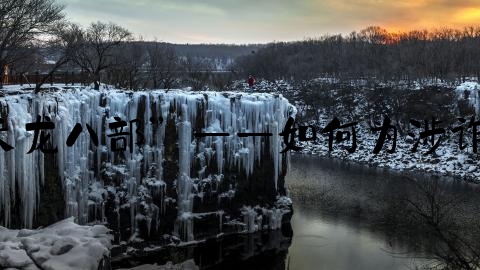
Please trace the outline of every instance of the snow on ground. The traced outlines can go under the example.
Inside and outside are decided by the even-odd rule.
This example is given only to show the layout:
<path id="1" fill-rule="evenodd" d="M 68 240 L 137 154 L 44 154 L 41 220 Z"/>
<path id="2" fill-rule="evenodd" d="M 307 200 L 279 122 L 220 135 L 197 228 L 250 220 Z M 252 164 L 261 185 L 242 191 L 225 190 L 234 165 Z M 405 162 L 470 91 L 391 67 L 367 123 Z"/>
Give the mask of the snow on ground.
<path id="1" fill-rule="evenodd" d="M 296 141 L 297 145 L 303 148 L 297 153 L 317 155 L 365 164 L 369 166 L 386 168 L 401 171 L 413 171 L 439 175 L 446 175 L 464 179 L 474 182 L 480 182 L 480 166 L 477 155 L 472 152 L 470 141 L 467 149 L 462 150 L 458 149 L 458 134 L 454 134 L 451 138 L 443 138 L 438 149 L 431 155 L 422 155 L 429 150 L 430 146 L 423 146 L 421 142 L 419 148 L 414 154 L 411 150 L 415 141 L 408 137 L 398 137 L 395 151 L 392 155 L 386 152 L 392 145 L 392 141 L 386 140 L 382 150 L 378 155 L 372 154 L 380 132 L 372 132 L 365 122 L 361 122 L 356 126 L 357 150 L 352 155 L 345 149 L 351 147 L 352 142 L 348 141 L 338 144 L 333 140 L 333 151 L 329 151 L 328 144 L 328 133 L 321 133 L 317 130 L 317 140 L 313 142 L 299 142 L 297 132 Z M 290 98 L 291 103 L 299 104 L 303 102 L 298 89 L 285 81 L 277 81 L 273 82 L 261 81 L 250 91 L 257 92 L 276 92 Z M 480 112 L 480 84 L 474 80 L 461 83 L 457 83 L 455 90 L 458 99 L 468 98 L 468 102 L 474 107 L 477 116 Z M 423 86 L 450 86 L 437 81 L 431 81 L 421 84 L 417 82 L 415 89 L 419 89 Z M 320 127 L 325 127 L 332 119 L 322 114 L 319 123 Z M 247 84 L 243 82 L 237 82 L 236 86 L 238 90 L 249 91 Z M 313 81 L 334 82 L 331 78 L 320 78 Z M 404 84 L 404 89 L 412 89 L 412 85 Z M 361 113 L 362 108 L 358 107 L 354 114 Z M 393 83 L 385 85 L 393 85 L 399 88 L 399 82 Z M 356 87 L 362 82 L 354 82 Z M 340 120 L 342 125 L 348 123 Z M 351 131 L 349 128 L 341 131 Z M 307 134 L 308 138 L 312 134 Z"/>
<path id="2" fill-rule="evenodd" d="M 355 152 L 351 154 L 345 149 L 351 147 L 351 141 L 347 141 L 340 144 L 333 143 L 333 151 L 328 150 L 328 134 L 319 134 L 316 142 L 301 142 L 297 144 L 303 148 L 299 152 L 305 154 L 310 154 L 334 158 L 366 164 L 370 166 L 387 168 L 402 171 L 410 171 L 425 172 L 429 174 L 451 176 L 460 178 L 477 183 L 480 179 L 480 168 L 477 159 L 471 154 L 458 150 L 458 146 L 451 141 L 445 140 L 441 142 L 440 146 L 434 154 L 424 155 L 429 149 L 427 147 L 421 148 L 415 153 L 411 151 L 414 143 L 404 138 L 398 138 L 396 148 L 394 153 L 390 154 L 385 151 L 392 147 L 392 141 L 386 140 L 382 151 L 378 154 L 372 154 L 378 137 L 378 133 L 373 133 L 364 127 L 357 128 L 357 148 Z"/>
<path id="3" fill-rule="evenodd" d="M 377 142 L 379 136 L 379 132 L 372 132 L 366 122 L 364 121 L 355 126 L 357 139 L 357 148 L 355 152 L 351 154 L 345 150 L 352 146 L 352 141 L 347 141 L 337 144 L 334 138 L 333 145 L 333 150 L 329 152 L 328 143 L 328 133 L 317 133 L 317 140 L 314 142 L 298 142 L 298 145 L 304 148 L 298 152 L 305 154 L 310 154 L 334 158 L 366 164 L 370 166 L 379 167 L 402 171 L 409 171 L 424 172 L 435 175 L 451 176 L 473 182 L 480 183 L 480 167 L 477 154 L 473 153 L 470 141 L 467 148 L 463 150 L 459 149 L 458 141 L 459 134 L 453 134 L 449 137 L 443 136 L 436 151 L 432 154 L 424 155 L 427 151 L 431 149 L 431 144 L 423 145 L 422 139 L 416 152 L 411 151 L 417 139 L 398 136 L 396 143 L 396 148 L 394 153 L 390 154 L 386 152 L 392 147 L 392 141 L 386 140 L 380 154 L 373 154 L 373 150 Z M 465 82 L 456 87 L 455 90 L 459 99 L 463 99 L 466 91 L 468 94 L 468 98 L 470 103 L 475 109 L 478 115 L 480 105 L 479 92 L 480 88 L 480 84 L 476 82 Z M 332 120 L 324 115 L 321 115 L 319 125 L 323 128 Z M 465 134 L 463 140 L 472 140 Z M 341 131 L 351 131 L 350 127 Z M 342 125 L 348 123 L 341 120 Z M 309 133 L 307 137 L 312 136 Z"/>
<path id="4" fill-rule="evenodd" d="M 104 225 L 87 226 L 82 226 L 74 223 L 73 218 L 69 218 L 42 229 L 34 230 L 10 230 L 0 226 L 0 269 L 17 269 L 74 270 L 97 270 L 104 260 L 109 258 L 112 236 L 108 234 L 109 230 Z"/>

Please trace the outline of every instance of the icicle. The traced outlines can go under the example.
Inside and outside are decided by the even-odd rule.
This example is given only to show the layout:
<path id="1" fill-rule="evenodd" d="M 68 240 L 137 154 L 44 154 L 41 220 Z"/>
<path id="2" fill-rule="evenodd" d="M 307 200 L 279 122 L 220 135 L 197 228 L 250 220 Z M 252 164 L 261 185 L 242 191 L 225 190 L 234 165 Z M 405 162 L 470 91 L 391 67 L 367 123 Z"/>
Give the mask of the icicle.
<path id="1" fill-rule="evenodd" d="M 220 233 L 223 232 L 223 218 L 224 212 L 225 211 L 221 210 L 217 212 L 217 216 L 219 217 L 219 231 Z"/>
<path id="2" fill-rule="evenodd" d="M 276 230 L 281 228 L 282 224 L 282 219 L 284 214 L 284 210 L 276 208 L 272 208 L 274 209 L 263 209 L 263 213 L 268 219 L 268 228 L 271 230 Z"/>
<path id="3" fill-rule="evenodd" d="M 241 212 L 244 218 L 245 229 L 244 231 L 248 233 L 252 233 L 258 231 L 258 225 L 256 224 L 257 218 L 257 214 L 255 210 L 250 207 L 246 207 L 244 206 L 241 210 Z"/>
<path id="4" fill-rule="evenodd" d="M 182 122 L 178 123 L 179 145 L 179 178 L 177 181 L 178 196 L 179 202 L 178 201 L 179 215 L 175 225 L 181 227 L 182 233 L 182 239 L 189 241 L 193 241 L 193 223 L 191 214 L 193 206 L 193 198 L 191 193 L 193 185 L 192 181 L 190 178 L 191 154 L 190 150 L 192 135 L 191 123 L 188 120 L 188 108 L 186 104 L 182 104 L 181 107 Z M 178 228 L 176 228 L 176 232 L 180 233 Z"/>

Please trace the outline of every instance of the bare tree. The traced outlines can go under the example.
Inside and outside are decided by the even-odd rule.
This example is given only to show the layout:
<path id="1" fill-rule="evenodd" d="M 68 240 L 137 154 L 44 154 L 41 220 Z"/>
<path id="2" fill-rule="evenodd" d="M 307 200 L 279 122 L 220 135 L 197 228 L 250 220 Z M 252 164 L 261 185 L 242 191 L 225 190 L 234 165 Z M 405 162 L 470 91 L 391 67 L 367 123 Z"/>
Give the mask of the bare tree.
<path id="1" fill-rule="evenodd" d="M 423 182 L 414 179 L 406 178 L 415 188 L 416 192 L 404 199 L 411 211 L 412 217 L 423 225 L 438 242 L 433 252 L 434 256 L 440 263 L 438 269 L 478 269 L 480 266 L 480 250 L 476 240 L 478 236 L 474 237 L 468 237 L 465 232 L 459 230 L 459 221 L 456 217 L 462 214 L 460 204 L 466 204 L 468 199 L 446 194 L 439 178 L 430 179 Z M 473 226 L 478 226 L 478 223 Z"/>
<path id="2" fill-rule="evenodd" d="M 76 53 L 74 61 L 84 70 L 90 75 L 93 76 L 95 88 L 97 91 L 100 86 L 100 73 L 110 67 L 114 61 L 111 61 L 113 50 L 122 43 L 131 39 L 132 35 L 129 31 L 113 23 L 96 22 L 91 24 L 89 28 L 84 32 L 83 37 L 84 41 Z"/>
<path id="3" fill-rule="evenodd" d="M 136 90 L 140 88 L 143 83 L 144 86 L 145 81 L 142 75 L 142 68 L 146 63 L 146 56 L 144 43 L 141 41 L 124 43 L 117 47 L 113 53 L 115 57 L 112 60 L 114 64 L 108 71 L 110 83 L 113 83 L 119 87 L 134 90 Z"/>
<path id="4" fill-rule="evenodd" d="M 183 59 L 182 64 L 183 69 L 186 74 L 187 79 L 188 83 L 192 88 L 194 90 L 201 90 L 205 86 L 206 86 L 210 78 L 213 68 L 213 63 L 209 59 L 191 56 L 189 55 Z"/>
<path id="5" fill-rule="evenodd" d="M 161 87 L 168 90 L 172 87 L 177 77 L 178 73 L 178 69 L 179 61 L 174 48 L 168 44 L 163 44 L 156 42 L 155 43 L 147 47 L 148 63 L 148 72 L 149 76 L 152 81 L 154 89 L 159 88 L 161 82 Z"/>
<path id="6" fill-rule="evenodd" d="M 444 28 L 429 31 L 425 30 L 400 33 L 391 33 L 379 27 L 375 26 L 345 35 L 324 35 L 318 38 L 295 42 L 283 43 L 271 43 L 261 48 L 254 53 L 240 57 L 236 61 L 236 69 L 245 74 L 251 74 L 271 80 L 286 78 L 293 78 L 298 81 L 321 77 L 333 77 L 343 80 L 349 79 L 353 80 L 358 79 L 373 83 L 392 80 L 412 83 L 416 81 L 423 82 L 440 79 L 446 82 L 453 82 L 475 76 L 480 77 L 480 55 L 478 51 L 478 43 L 480 39 L 480 27 L 472 26 L 459 29 Z"/>
<path id="7" fill-rule="evenodd" d="M 36 37 L 48 30 L 52 24 L 61 20 L 64 18 L 62 11 L 64 7 L 58 4 L 53 0 L 2 0 L 0 3 L 0 74 L 3 74 L 5 66 L 20 60 L 26 56 L 25 50 L 32 45 Z M 2 82 L 0 82 L 0 88 L 3 87 Z"/>
<path id="8" fill-rule="evenodd" d="M 56 25 L 51 29 L 50 34 L 51 38 L 45 41 L 46 54 L 51 56 L 56 54 L 56 59 L 54 64 L 50 69 L 48 73 L 43 75 L 40 81 L 36 83 L 35 92 L 38 93 L 40 91 L 41 87 L 47 80 L 50 77 L 61 67 L 75 59 L 75 55 L 77 51 L 80 47 L 82 42 L 82 31 L 78 25 L 74 24 L 61 23 Z"/>

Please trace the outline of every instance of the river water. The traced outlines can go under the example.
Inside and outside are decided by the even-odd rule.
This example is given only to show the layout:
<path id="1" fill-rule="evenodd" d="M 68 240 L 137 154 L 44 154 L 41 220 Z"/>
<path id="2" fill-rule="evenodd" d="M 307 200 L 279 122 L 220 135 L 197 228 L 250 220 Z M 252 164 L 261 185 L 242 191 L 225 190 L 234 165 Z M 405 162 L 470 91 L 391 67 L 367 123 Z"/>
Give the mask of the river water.
<path id="1" fill-rule="evenodd" d="M 382 231 L 375 231 L 358 220 L 325 212 L 322 206 L 326 204 L 320 199 L 316 200 L 315 195 L 342 196 L 342 192 L 348 195 L 348 200 L 356 200 L 361 205 L 361 201 L 370 187 L 374 187 L 379 181 L 393 181 L 400 176 L 389 172 L 366 167 L 362 165 L 350 164 L 309 156 L 296 155 L 292 158 L 291 167 L 287 176 L 287 186 L 290 186 L 294 204 L 294 214 L 292 220 L 293 236 L 292 243 L 288 251 L 286 269 L 327 269 L 331 270 L 362 269 L 410 269 L 430 263 L 425 259 L 420 259 L 425 255 L 422 251 L 414 250 L 404 241 L 398 241 L 397 237 L 392 237 Z M 360 198 L 350 198 L 350 191 Z M 335 190 L 337 195 L 327 194 Z M 318 189 L 318 193 L 311 192 Z"/>
<path id="2" fill-rule="evenodd" d="M 313 209 L 305 208 L 298 204 L 295 208 L 295 214 L 292 219 L 293 235 L 292 243 L 288 252 L 286 269 L 324 269 L 339 270 L 356 269 L 360 270 L 367 269 L 389 269 L 393 270 L 410 269 L 426 264 L 425 260 L 413 257 L 421 255 L 410 251 L 403 246 L 392 246 L 392 242 L 387 239 L 383 234 L 364 228 L 353 222 L 332 219 L 327 216 L 323 216 Z"/>
<path id="3" fill-rule="evenodd" d="M 139 264 L 157 264 L 161 265 L 170 260 L 175 264 L 187 261 L 188 266 L 177 265 L 178 269 L 217 269 L 308 270 L 384 269 L 395 270 L 420 269 L 425 266 L 431 266 L 435 261 L 431 260 L 432 248 L 439 244 L 427 236 L 429 231 L 417 231 L 416 227 L 410 228 L 408 233 L 403 233 L 400 225 L 404 219 L 404 205 L 395 200 L 399 195 L 410 193 L 408 182 L 404 176 L 429 179 L 436 177 L 414 175 L 407 173 L 371 168 L 363 165 L 307 155 L 292 155 L 290 168 L 285 181 L 294 205 L 294 212 L 291 222 L 293 235 L 291 239 L 282 231 L 249 235 L 241 235 L 214 241 L 208 241 L 193 247 L 187 247 L 181 252 L 176 251 L 164 256 L 153 255 Z M 469 185 L 449 178 L 437 178 L 443 189 L 457 196 L 478 196 L 478 192 Z M 477 206 L 465 211 L 470 214 L 479 210 Z M 388 226 L 382 225 L 385 220 L 390 221 Z M 145 267 L 139 269 L 159 269 Z M 475 202 L 470 205 L 480 205 Z"/>

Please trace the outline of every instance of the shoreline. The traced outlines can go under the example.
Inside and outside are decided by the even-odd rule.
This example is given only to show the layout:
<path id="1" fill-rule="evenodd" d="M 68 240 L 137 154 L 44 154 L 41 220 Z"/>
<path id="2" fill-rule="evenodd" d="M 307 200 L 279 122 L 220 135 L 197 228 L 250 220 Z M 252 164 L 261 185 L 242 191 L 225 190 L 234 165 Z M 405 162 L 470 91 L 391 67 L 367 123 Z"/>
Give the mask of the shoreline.
<path id="1" fill-rule="evenodd" d="M 326 152 L 298 151 L 300 152 L 293 152 L 292 157 L 296 155 L 309 156 L 314 158 L 318 158 L 331 160 L 340 162 L 346 164 L 351 164 L 361 166 L 365 168 L 371 168 L 377 170 L 381 170 L 387 172 L 402 174 L 406 176 L 412 174 L 416 175 L 417 174 L 424 176 L 432 177 L 449 178 L 455 181 L 462 181 L 468 184 L 473 184 L 475 185 L 480 184 L 480 178 L 472 173 L 469 174 L 468 172 L 463 175 L 453 172 L 443 172 L 436 170 L 430 170 L 414 167 L 416 168 L 410 168 L 402 167 L 404 168 L 393 167 L 386 163 L 381 163 L 371 162 L 368 160 L 357 160 L 348 158 L 348 155 L 344 156 L 336 154 L 332 154 L 331 152 L 324 153 Z M 430 163 L 426 162 L 422 162 L 422 164 L 426 164 L 432 166 L 427 169 L 431 169 L 435 164 Z"/>

